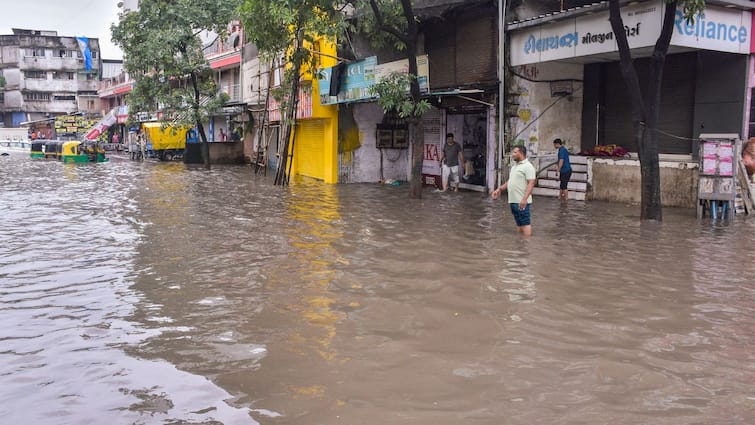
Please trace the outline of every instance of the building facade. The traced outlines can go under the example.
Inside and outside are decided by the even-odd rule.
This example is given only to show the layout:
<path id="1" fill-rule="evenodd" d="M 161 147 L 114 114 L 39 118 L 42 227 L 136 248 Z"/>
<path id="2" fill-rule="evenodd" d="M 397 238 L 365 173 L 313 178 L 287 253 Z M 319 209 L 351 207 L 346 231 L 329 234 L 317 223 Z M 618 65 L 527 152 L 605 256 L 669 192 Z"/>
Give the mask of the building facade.
<path id="1" fill-rule="evenodd" d="M 521 18 L 508 24 L 510 62 L 516 75 L 512 80 L 510 103 L 515 112 L 509 122 L 513 142 L 524 143 L 543 158 L 547 159 L 553 138 L 562 138 L 573 152 L 589 152 L 619 146 L 629 152 L 628 156 L 617 158 L 591 157 L 587 163 L 586 192 L 589 199 L 639 203 L 641 176 L 632 126 L 629 96 L 620 71 L 617 45 L 608 17 L 608 3 L 603 2 L 582 7 L 529 16 L 520 14 Z M 698 144 L 702 133 L 732 133 L 744 137 L 748 132 L 746 118 L 752 19 L 750 2 L 708 2 L 704 15 L 697 17 L 694 23 L 687 23 L 679 9 L 675 12 L 673 32 L 664 70 L 658 128 L 661 175 L 661 198 L 664 206 L 694 207 L 696 200 L 698 169 Z M 660 33 L 665 3 L 654 0 L 622 5 L 621 12 L 632 56 L 642 87 L 651 78 L 649 56 Z"/>
<path id="2" fill-rule="evenodd" d="M 7 83 L 0 93 L 0 112 L 3 126 L 17 127 L 23 123 L 41 122 L 59 115 L 77 113 L 95 114 L 100 112 L 100 104 L 97 93 L 101 59 L 98 39 L 94 38 L 59 36 L 56 31 L 13 29 L 13 35 L 0 35 L 0 73 Z M 80 48 L 80 40 L 84 45 L 85 49 Z"/>

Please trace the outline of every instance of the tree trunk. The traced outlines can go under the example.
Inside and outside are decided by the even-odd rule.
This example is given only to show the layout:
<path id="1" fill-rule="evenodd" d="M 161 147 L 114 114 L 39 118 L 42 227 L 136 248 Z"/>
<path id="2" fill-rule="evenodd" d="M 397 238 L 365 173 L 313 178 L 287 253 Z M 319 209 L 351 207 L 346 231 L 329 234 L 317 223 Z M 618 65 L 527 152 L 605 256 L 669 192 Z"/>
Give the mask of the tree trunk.
<path id="1" fill-rule="evenodd" d="M 648 99 L 643 99 L 642 91 L 637 73 L 632 60 L 618 0 L 609 0 L 609 20 L 618 44 L 622 77 L 626 83 L 631 106 L 631 114 L 640 163 L 641 179 L 641 220 L 649 220 L 662 221 L 662 210 L 660 184 L 659 151 L 657 141 L 657 125 L 659 118 L 663 74 L 666 56 L 672 34 L 677 1 L 666 3 L 664 19 L 660 35 L 655 45 L 651 63 L 651 74 L 647 89 Z"/>
<path id="2" fill-rule="evenodd" d="M 283 132 L 284 142 L 278 169 L 276 173 L 274 184 L 284 186 L 288 184 L 290 176 L 288 175 L 287 168 L 289 160 L 289 150 L 293 149 L 292 144 L 292 130 L 296 122 L 298 99 L 298 95 L 300 80 L 301 59 L 298 51 L 302 42 L 301 30 L 297 30 L 293 57 L 294 61 L 291 71 L 294 75 L 291 85 L 291 89 L 287 100 L 285 113 L 281 117 L 284 121 L 284 130 Z M 294 156 L 292 151 L 291 156 Z"/>
<path id="3" fill-rule="evenodd" d="M 292 149 L 292 130 L 296 122 L 296 118 L 298 98 L 299 80 L 297 70 L 297 74 L 293 81 L 286 106 L 286 111 L 281 115 L 284 120 L 284 127 L 283 138 L 284 142 L 282 151 L 280 153 L 281 157 L 274 184 L 284 186 L 288 183 L 289 179 L 287 171 L 289 156 L 289 150 Z M 294 69 L 297 69 L 302 65 L 299 63 L 294 63 Z"/>
<path id="4" fill-rule="evenodd" d="M 414 117 L 409 120 L 409 136 L 412 150 L 411 177 L 409 189 L 409 198 L 420 199 L 422 196 L 422 173 L 424 157 L 424 129 L 421 117 Z"/>
<path id="5" fill-rule="evenodd" d="M 198 86 L 196 73 L 191 73 L 191 81 L 195 99 L 193 107 L 194 111 L 194 116 L 197 117 L 196 121 L 197 129 L 202 141 L 201 153 L 204 165 L 206 169 L 210 169 L 211 167 L 209 155 L 209 143 L 202 123 L 199 117 L 200 94 Z"/>
<path id="6" fill-rule="evenodd" d="M 412 150 L 412 160 L 409 193 L 409 197 L 419 199 L 422 197 L 422 189 L 423 185 L 422 176 L 422 172 L 424 157 L 424 131 L 422 117 L 414 116 L 409 119 L 409 139 Z M 410 0 L 401 0 L 402 5 L 405 17 L 407 21 L 406 44 L 406 50 L 410 75 L 414 76 L 410 83 L 410 96 L 413 104 L 416 105 L 421 101 L 421 97 L 418 76 L 417 56 L 418 32 L 419 31 Z"/>
<path id="7" fill-rule="evenodd" d="M 201 153 L 204 165 L 208 169 L 212 168 L 211 167 L 209 159 L 209 143 L 201 120 L 197 120 L 196 123 L 198 132 L 202 140 L 201 147 Z"/>

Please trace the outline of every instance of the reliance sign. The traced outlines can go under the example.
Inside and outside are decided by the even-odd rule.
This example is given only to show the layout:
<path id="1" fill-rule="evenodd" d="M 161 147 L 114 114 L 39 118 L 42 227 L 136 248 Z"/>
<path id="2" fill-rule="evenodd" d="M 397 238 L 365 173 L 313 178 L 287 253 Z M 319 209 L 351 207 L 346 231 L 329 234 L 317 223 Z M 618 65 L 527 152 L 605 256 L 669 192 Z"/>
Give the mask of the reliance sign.
<path id="1" fill-rule="evenodd" d="M 596 54 L 616 52 L 618 48 L 609 20 L 608 10 L 600 13 L 586 15 L 511 33 L 510 49 L 512 65 L 518 65 L 587 56 Z M 712 7 L 708 7 L 703 15 L 698 16 L 692 23 L 688 24 L 681 11 L 676 11 L 671 45 L 690 47 L 700 49 L 746 54 L 750 52 L 751 26 L 751 12 Z M 652 47 L 658 38 L 663 20 L 664 6 L 663 1 L 653 1 L 623 7 L 621 11 L 630 48 Z"/>

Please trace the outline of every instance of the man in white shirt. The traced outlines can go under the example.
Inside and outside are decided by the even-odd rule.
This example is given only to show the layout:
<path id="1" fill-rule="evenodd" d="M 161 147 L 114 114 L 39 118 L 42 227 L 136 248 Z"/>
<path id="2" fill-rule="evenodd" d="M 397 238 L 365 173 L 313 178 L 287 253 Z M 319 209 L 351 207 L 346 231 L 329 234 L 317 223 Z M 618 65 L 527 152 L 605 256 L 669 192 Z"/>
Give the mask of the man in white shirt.
<path id="1" fill-rule="evenodd" d="M 508 181 L 493 191 L 490 196 L 494 199 L 498 199 L 503 191 L 508 189 L 508 200 L 512 214 L 518 227 L 518 231 L 528 238 L 531 234 L 531 208 L 532 198 L 531 194 L 536 182 L 536 171 L 534 167 L 526 158 L 526 148 L 523 146 L 515 146 L 512 150 L 512 158 L 516 161 L 515 165 L 511 168 Z"/>

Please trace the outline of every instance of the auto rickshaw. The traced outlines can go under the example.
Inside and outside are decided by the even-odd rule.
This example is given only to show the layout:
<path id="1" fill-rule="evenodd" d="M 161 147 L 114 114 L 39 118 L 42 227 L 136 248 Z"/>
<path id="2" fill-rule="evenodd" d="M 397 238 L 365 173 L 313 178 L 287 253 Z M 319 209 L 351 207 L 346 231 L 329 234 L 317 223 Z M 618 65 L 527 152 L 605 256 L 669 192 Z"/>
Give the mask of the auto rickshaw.
<path id="1" fill-rule="evenodd" d="M 83 151 L 84 147 L 80 141 L 65 141 L 62 146 L 62 153 L 61 158 L 64 163 L 76 163 L 89 162 L 90 158 L 88 154 Z"/>
<path id="2" fill-rule="evenodd" d="M 45 140 L 33 140 L 31 144 L 30 154 L 32 158 L 45 158 Z"/>

